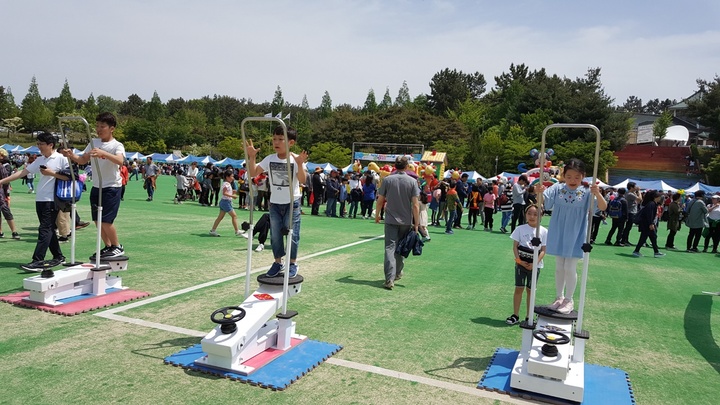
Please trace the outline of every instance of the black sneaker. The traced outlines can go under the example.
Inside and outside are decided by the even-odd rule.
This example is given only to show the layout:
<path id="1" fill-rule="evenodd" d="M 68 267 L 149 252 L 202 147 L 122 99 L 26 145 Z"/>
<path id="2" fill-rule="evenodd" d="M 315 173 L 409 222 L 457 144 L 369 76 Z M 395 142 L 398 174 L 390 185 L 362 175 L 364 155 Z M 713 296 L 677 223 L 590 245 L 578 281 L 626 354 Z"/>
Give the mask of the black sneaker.
<path id="1" fill-rule="evenodd" d="M 17 240 L 21 239 L 19 233 L 17 232 L 13 232 L 12 234 L 12 238 Z"/>
<path id="2" fill-rule="evenodd" d="M 60 243 L 64 243 L 68 242 L 69 238 L 65 236 L 62 236 L 58 237 L 58 242 Z"/>
<path id="3" fill-rule="evenodd" d="M 4 238 L 4 233 L 0 232 L 0 238 Z"/>
<path id="4" fill-rule="evenodd" d="M 105 246 L 104 248 L 100 250 L 100 257 L 103 257 L 105 253 L 111 249 L 111 246 Z M 89 259 L 89 260 L 94 261 L 96 258 L 96 253 L 93 253 L 92 257 L 91 255 Z"/>
<path id="5" fill-rule="evenodd" d="M 61 265 L 65 263 L 65 258 L 64 256 L 61 256 L 54 258 L 45 262 L 47 265 L 47 267 L 55 267 Z"/>
<path id="6" fill-rule="evenodd" d="M 29 271 L 40 272 L 50 267 L 46 261 L 42 260 L 41 261 L 37 261 L 33 262 L 23 265 L 19 266 L 23 269 Z"/>
<path id="7" fill-rule="evenodd" d="M 510 325 L 514 325 L 518 323 L 519 323 L 519 317 L 516 315 L 514 314 L 512 315 L 506 319 L 506 324 Z"/>
<path id="8" fill-rule="evenodd" d="M 125 252 L 122 245 L 118 246 L 111 246 L 106 252 L 102 253 L 101 254 L 101 259 L 105 259 L 117 257 L 122 256 L 126 253 Z"/>

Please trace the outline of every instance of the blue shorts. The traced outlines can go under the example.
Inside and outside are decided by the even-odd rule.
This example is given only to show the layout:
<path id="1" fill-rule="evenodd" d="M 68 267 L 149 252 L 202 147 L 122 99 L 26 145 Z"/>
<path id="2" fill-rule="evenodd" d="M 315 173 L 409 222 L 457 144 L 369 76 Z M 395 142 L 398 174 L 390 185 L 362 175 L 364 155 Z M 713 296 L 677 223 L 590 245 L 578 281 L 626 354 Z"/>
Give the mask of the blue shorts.
<path id="1" fill-rule="evenodd" d="M 515 286 L 519 288 L 525 287 L 530 288 L 532 287 L 532 271 L 528 271 L 523 267 L 515 263 Z M 537 268 L 538 280 L 539 278 L 541 269 Z"/>
<path id="2" fill-rule="evenodd" d="M 112 224 L 117 216 L 121 199 L 121 187 L 102 188 L 102 218 L 101 222 Z M 90 197 L 92 219 L 95 223 L 97 220 L 98 192 L 98 188 L 92 186 Z"/>
<path id="3" fill-rule="evenodd" d="M 232 200 L 221 199 L 219 203 L 219 209 L 227 213 L 233 212 L 234 210 L 232 206 Z"/>

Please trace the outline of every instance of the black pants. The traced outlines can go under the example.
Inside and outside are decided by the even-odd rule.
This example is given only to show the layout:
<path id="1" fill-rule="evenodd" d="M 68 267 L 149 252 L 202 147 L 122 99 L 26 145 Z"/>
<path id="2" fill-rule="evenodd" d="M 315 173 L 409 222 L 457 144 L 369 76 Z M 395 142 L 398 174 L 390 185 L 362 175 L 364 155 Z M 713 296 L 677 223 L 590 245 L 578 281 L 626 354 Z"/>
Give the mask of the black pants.
<path id="1" fill-rule="evenodd" d="M 361 216 L 365 217 L 367 216 L 369 217 L 372 213 L 372 206 L 374 201 L 372 200 L 363 200 L 361 203 Z"/>
<path id="2" fill-rule="evenodd" d="M 463 210 L 462 203 L 459 203 L 456 208 L 456 214 L 453 226 L 457 228 L 461 227 L 461 219 L 463 212 Z"/>
<path id="3" fill-rule="evenodd" d="M 591 242 L 594 242 L 597 238 L 601 221 L 602 221 L 602 217 L 600 216 L 595 215 L 592 217 L 591 232 Z"/>
<path id="4" fill-rule="evenodd" d="M 217 188 L 213 186 L 213 193 L 210 198 L 209 204 L 212 204 L 213 197 L 215 201 L 215 204 L 213 205 L 217 206 L 220 195 L 220 187 L 218 186 Z"/>
<path id="5" fill-rule="evenodd" d="M 687 239 L 687 250 L 696 249 L 697 249 L 700 239 L 702 231 L 703 228 L 691 228 L 690 227 L 689 232 Z"/>
<path id="6" fill-rule="evenodd" d="M 210 205 L 209 198 L 210 193 L 211 189 L 207 187 L 202 187 L 202 189 L 199 201 L 200 204 Z"/>
<path id="7" fill-rule="evenodd" d="M 319 215 L 319 208 L 322 203 L 322 190 L 314 190 L 313 193 L 313 202 L 311 210 L 311 215 Z"/>
<path id="8" fill-rule="evenodd" d="M 46 253 L 49 247 L 53 258 L 58 258 L 63 256 L 56 234 L 56 220 L 58 211 L 56 210 L 55 202 L 36 202 L 36 211 L 39 222 L 38 231 L 38 238 L 35 250 L 32 258 L 32 262 L 45 260 Z"/>
<path id="9" fill-rule="evenodd" d="M 468 225 L 474 229 L 475 226 L 477 222 L 478 215 L 480 210 L 478 209 L 469 209 L 468 224 Z"/>
<path id="10" fill-rule="evenodd" d="M 524 208 L 524 204 L 513 204 L 512 218 L 511 223 L 511 231 L 514 231 L 516 227 L 516 222 L 518 226 L 523 225 L 525 222 L 524 211 L 523 213 Z"/>
<path id="11" fill-rule="evenodd" d="M 708 235 L 705 239 L 704 244 L 704 249 L 707 250 L 709 246 L 709 243 L 712 239 L 713 245 L 713 251 L 717 251 L 719 240 L 720 242 L 720 226 L 716 225 L 710 227 Z"/>
<path id="12" fill-rule="evenodd" d="M 629 235 L 631 230 L 632 230 L 635 214 L 631 213 L 628 213 L 628 216 L 623 229 L 622 236 L 620 239 L 622 243 L 629 244 Z"/>
<path id="13" fill-rule="evenodd" d="M 485 220 L 485 228 L 489 228 L 491 231 L 493 227 L 493 217 L 494 211 L 495 213 L 494 207 L 486 207 L 484 208 Z"/>
<path id="14" fill-rule="evenodd" d="M 677 233 L 678 232 L 674 230 L 670 230 L 667 238 L 665 246 L 666 248 L 670 247 L 674 247 L 674 242 L 675 236 Z"/>
<path id="15" fill-rule="evenodd" d="M 260 219 L 255 225 L 253 229 L 253 236 L 258 234 L 258 243 L 263 244 L 266 242 L 270 228 L 270 217 L 267 213 L 262 215 Z"/>
<path id="16" fill-rule="evenodd" d="M 641 247 L 643 247 L 648 238 L 651 242 L 654 253 L 659 253 L 657 242 L 657 235 L 656 231 L 647 229 L 649 230 L 642 231 L 634 252 L 639 252 Z"/>
<path id="17" fill-rule="evenodd" d="M 610 230 L 606 239 L 606 243 L 612 242 L 612 237 L 617 229 L 618 235 L 617 233 L 616 243 L 620 243 L 622 241 L 622 237 L 624 233 L 625 218 L 612 218 L 612 225 Z"/>

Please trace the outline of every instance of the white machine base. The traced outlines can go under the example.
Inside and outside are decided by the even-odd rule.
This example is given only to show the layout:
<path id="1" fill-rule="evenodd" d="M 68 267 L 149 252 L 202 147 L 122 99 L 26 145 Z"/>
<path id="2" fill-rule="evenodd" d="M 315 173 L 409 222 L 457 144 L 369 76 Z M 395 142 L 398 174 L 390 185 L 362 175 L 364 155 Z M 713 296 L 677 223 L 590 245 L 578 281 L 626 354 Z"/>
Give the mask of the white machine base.
<path id="1" fill-rule="evenodd" d="M 256 356 L 270 349 L 286 351 L 292 348 L 291 339 L 306 339 L 306 337 L 295 334 L 295 323 L 292 319 L 293 315 L 271 319 L 280 310 L 285 293 L 281 284 L 277 285 L 261 283 L 256 291 L 247 297 L 239 307 L 245 311 L 245 317 L 236 323 L 236 330 L 230 333 L 223 333 L 222 328 L 219 324 L 201 340 L 201 345 L 205 356 L 194 361 L 205 366 L 236 372 L 243 375 L 248 375 L 257 369 L 246 364 Z M 288 286 L 287 297 L 292 297 L 301 291 L 302 277 L 298 275 L 295 283 Z"/>
<path id="2" fill-rule="evenodd" d="M 108 271 L 93 271 L 94 265 L 90 264 L 82 264 L 63 270 L 55 271 L 53 277 L 44 278 L 39 275 L 23 279 L 23 286 L 31 294 L 23 300 L 54 306 L 58 306 L 64 304 L 60 300 L 87 294 L 91 294 L 97 296 L 105 294 L 107 289 L 123 289 L 121 276 L 108 275 Z M 110 267 L 119 270 L 127 269 L 127 261 L 122 265 L 116 265 Z"/>
<path id="3" fill-rule="evenodd" d="M 584 362 L 570 362 L 567 377 L 563 380 L 557 380 L 527 373 L 528 359 L 520 352 L 512 370 L 510 385 L 514 388 L 565 399 L 578 402 L 582 402 L 584 391 Z"/>
<path id="4" fill-rule="evenodd" d="M 532 336 L 533 330 L 523 328 L 523 346 L 514 365 L 509 386 L 513 388 L 578 402 L 582 402 L 584 391 L 584 354 L 585 340 L 576 338 L 570 343 L 556 346 L 559 355 L 553 357 L 545 356 L 541 351 L 545 343 Z M 540 315 L 537 320 L 536 329 L 559 330 L 573 338 L 573 320 L 552 318 Z"/>

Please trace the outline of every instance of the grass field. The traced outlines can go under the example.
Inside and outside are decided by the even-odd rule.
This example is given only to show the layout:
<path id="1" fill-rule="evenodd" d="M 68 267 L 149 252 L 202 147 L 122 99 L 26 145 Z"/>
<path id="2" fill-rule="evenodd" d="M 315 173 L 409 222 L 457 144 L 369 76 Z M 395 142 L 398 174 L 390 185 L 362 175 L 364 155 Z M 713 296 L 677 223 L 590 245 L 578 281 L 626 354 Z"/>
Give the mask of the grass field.
<path id="1" fill-rule="evenodd" d="M 485 394 L 475 388 L 496 347 L 520 348 L 521 329 L 505 325 L 504 319 L 512 312 L 513 266 L 511 243 L 506 234 L 459 230 L 448 236 L 439 228 L 431 228 L 432 241 L 426 244 L 423 256 L 408 259 L 405 277 L 390 291 L 383 289 L 383 255 L 382 226 L 369 221 L 302 216 L 299 270 L 305 278 L 302 293 L 290 299 L 288 307 L 299 312 L 296 331 L 312 339 L 339 344 L 345 347 L 333 359 L 382 368 L 384 372 L 326 362 L 281 393 L 164 365 L 163 358 L 200 341 L 200 337 L 98 317 L 103 309 L 69 318 L 0 303 L 0 376 L 0 404 L 189 403 L 398 404 L 476 404 L 518 400 L 506 396 L 480 397 L 472 393 Z M 720 308 L 701 290 L 720 291 L 720 264 L 716 255 L 669 252 L 665 258 L 632 258 L 631 249 L 598 245 L 591 255 L 584 326 L 591 334 L 586 354 L 586 362 L 623 369 L 629 374 L 639 404 L 714 404 L 720 389 L 720 349 L 714 331 L 720 332 Z M 240 304 L 244 294 L 244 279 L 240 277 L 167 298 L 163 295 L 245 272 L 246 240 L 233 236 L 229 218 L 220 225 L 220 239 L 207 234 L 218 210 L 191 203 L 173 205 L 174 179 L 163 175 L 154 203 L 147 203 L 140 182 L 131 181 L 116 224 L 130 261 L 130 269 L 122 274 L 124 285 L 152 295 L 117 315 L 207 333 L 213 326 L 208 315 L 219 307 Z M 37 222 L 33 199 L 17 181 L 11 204 L 23 240 L 11 240 L 6 222 L 2 225 L 7 238 L 0 240 L 0 295 L 22 291 L 22 279 L 29 276 L 17 266 L 30 260 L 35 244 Z M 549 256 L 539 282 L 538 301 L 543 304 L 554 298 L 554 259 Z M 94 248 L 95 230 L 90 226 L 77 234 L 78 259 L 86 259 Z M 253 268 L 259 270 L 272 262 L 270 249 L 253 254 Z M 87 196 L 83 196 L 79 211 L 84 220 L 90 217 Z M 686 229 L 679 233 L 677 246 L 684 246 Z M 602 227 L 599 240 L 603 240 L 610 226 Z M 667 232 L 663 223 L 660 238 L 662 246 Z M 64 254 L 69 257 L 70 244 L 63 244 Z M 241 221 L 247 217 L 247 211 L 238 211 Z"/>

